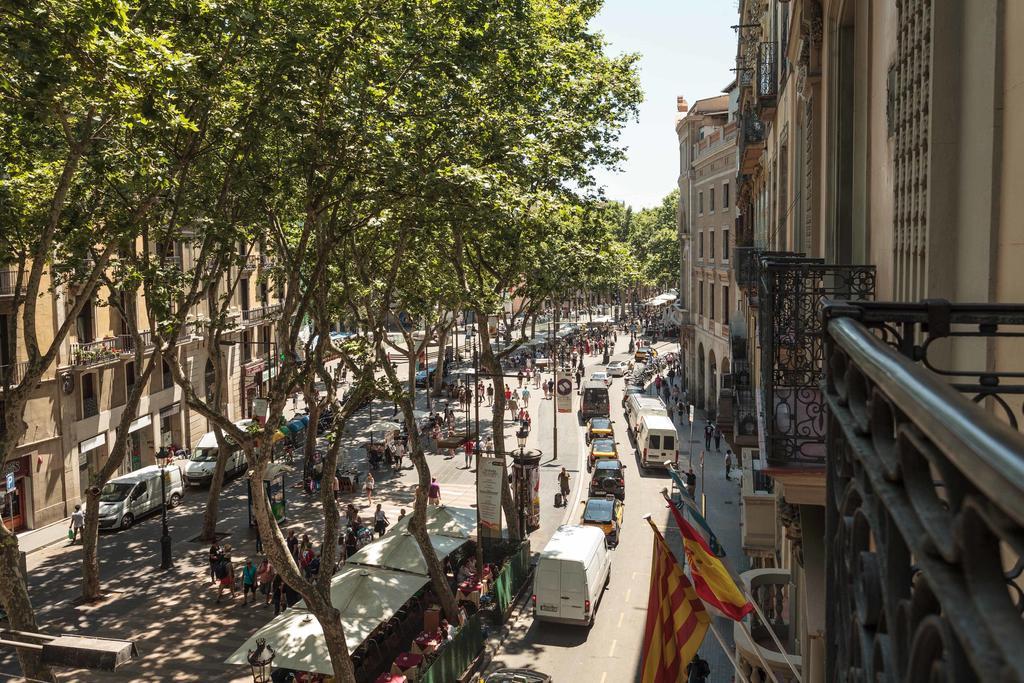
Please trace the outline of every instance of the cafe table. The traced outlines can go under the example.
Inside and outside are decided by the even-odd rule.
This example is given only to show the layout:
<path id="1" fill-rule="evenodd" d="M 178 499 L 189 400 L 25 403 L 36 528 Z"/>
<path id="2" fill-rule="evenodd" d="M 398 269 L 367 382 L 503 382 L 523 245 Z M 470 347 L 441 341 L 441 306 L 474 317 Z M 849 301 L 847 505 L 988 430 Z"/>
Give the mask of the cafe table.
<path id="1" fill-rule="evenodd" d="M 404 675 L 400 674 L 396 675 L 388 672 L 383 672 L 376 678 L 374 683 L 407 683 L 409 679 Z"/>
<path id="2" fill-rule="evenodd" d="M 392 675 L 407 677 L 410 682 L 416 680 L 418 668 L 423 661 L 423 655 L 410 652 L 406 652 L 398 655 L 394 661 L 390 671 Z"/>
<path id="3" fill-rule="evenodd" d="M 440 638 L 435 634 L 423 632 L 414 639 L 411 649 L 413 653 L 420 654 L 428 654 L 436 650 L 440 643 Z"/>

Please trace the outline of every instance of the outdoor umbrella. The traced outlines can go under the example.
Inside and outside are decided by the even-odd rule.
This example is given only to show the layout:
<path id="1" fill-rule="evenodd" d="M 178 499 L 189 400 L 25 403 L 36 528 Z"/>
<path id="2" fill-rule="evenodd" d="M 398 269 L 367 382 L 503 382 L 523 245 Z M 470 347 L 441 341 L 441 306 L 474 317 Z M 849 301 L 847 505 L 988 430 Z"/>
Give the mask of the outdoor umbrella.
<path id="1" fill-rule="evenodd" d="M 378 421 L 372 424 L 368 427 L 367 431 L 374 433 L 397 431 L 401 430 L 401 425 L 395 421 L 381 420 L 383 421 Z"/>

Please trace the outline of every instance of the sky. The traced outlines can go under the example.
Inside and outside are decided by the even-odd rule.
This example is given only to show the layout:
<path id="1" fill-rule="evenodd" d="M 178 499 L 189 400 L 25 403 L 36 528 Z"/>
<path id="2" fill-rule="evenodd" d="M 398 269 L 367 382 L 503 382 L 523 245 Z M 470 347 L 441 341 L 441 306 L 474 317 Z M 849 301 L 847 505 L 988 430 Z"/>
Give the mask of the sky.
<path id="1" fill-rule="evenodd" d="M 605 5 L 593 26 L 605 34 L 611 55 L 632 52 L 641 54 L 639 69 L 645 99 L 639 110 L 639 119 L 629 124 L 622 133 L 621 142 L 627 149 L 628 158 L 617 172 L 602 169 L 596 175 L 609 199 L 623 201 L 636 209 L 654 206 L 677 185 L 678 165 L 677 141 L 674 129 L 677 96 L 684 96 L 691 105 L 698 99 L 719 95 L 734 77 L 736 35 L 730 27 L 738 21 L 736 0 L 605 0 Z"/>

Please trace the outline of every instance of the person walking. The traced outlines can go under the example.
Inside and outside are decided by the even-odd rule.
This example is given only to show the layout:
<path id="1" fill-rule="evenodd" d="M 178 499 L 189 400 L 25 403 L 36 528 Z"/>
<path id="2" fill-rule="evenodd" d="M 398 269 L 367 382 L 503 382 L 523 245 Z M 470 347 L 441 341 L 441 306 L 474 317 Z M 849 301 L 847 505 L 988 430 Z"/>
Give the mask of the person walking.
<path id="1" fill-rule="evenodd" d="M 390 523 L 385 513 L 382 509 L 382 504 L 377 504 L 374 516 L 374 529 L 379 538 L 383 537 Z"/>
<path id="2" fill-rule="evenodd" d="M 488 384 L 486 388 L 487 403 L 489 407 L 493 404 L 494 390 L 493 384 Z"/>
<path id="3" fill-rule="evenodd" d="M 467 439 L 464 444 L 465 469 L 470 469 L 471 467 L 474 451 L 474 439 Z"/>
<path id="4" fill-rule="evenodd" d="M 74 511 L 71 515 L 69 529 L 69 538 L 70 544 L 76 543 L 80 532 L 84 540 L 85 513 L 80 505 L 75 505 Z"/>
<path id="5" fill-rule="evenodd" d="M 290 554 L 295 562 L 298 563 L 299 549 L 299 540 L 294 530 L 290 530 L 286 539 L 286 545 Z"/>
<path id="6" fill-rule="evenodd" d="M 211 583 L 216 584 L 217 580 L 217 565 L 221 557 L 222 553 L 220 546 L 215 541 L 211 546 L 209 552 L 209 565 L 210 569 Z"/>
<path id="7" fill-rule="evenodd" d="M 247 559 L 242 570 L 243 594 L 243 606 L 248 605 L 248 597 L 251 592 L 253 605 L 257 600 L 257 569 L 251 559 Z"/>
<path id="8" fill-rule="evenodd" d="M 440 505 L 441 492 L 439 483 L 437 481 L 436 477 L 433 477 L 428 491 L 428 502 L 433 505 Z"/>
<path id="9" fill-rule="evenodd" d="M 373 506 L 373 497 L 375 486 L 375 480 L 372 474 L 373 473 L 368 471 L 364 486 L 368 501 L 369 505 Z"/>
<path id="10" fill-rule="evenodd" d="M 713 438 L 714 429 L 709 422 L 704 429 L 705 449 L 710 451 L 712 436 Z"/>
<path id="11" fill-rule="evenodd" d="M 559 486 L 562 497 L 562 507 L 566 507 L 568 503 L 567 499 L 570 492 L 570 476 L 565 467 L 562 467 L 558 477 Z"/>
<path id="12" fill-rule="evenodd" d="M 693 658 L 686 668 L 687 676 L 687 683 L 705 683 L 711 672 L 709 663 L 698 655 L 700 654 L 695 654 Z"/>
<path id="13" fill-rule="evenodd" d="M 687 493 L 692 500 L 696 500 L 695 499 L 696 475 L 691 466 L 686 473 L 685 478 Z"/>
<path id="14" fill-rule="evenodd" d="M 265 598 L 264 603 L 264 607 L 269 606 L 271 599 L 272 584 L 275 574 L 273 567 L 268 558 L 264 558 L 257 569 L 256 579 L 258 588 Z"/>
<path id="15" fill-rule="evenodd" d="M 727 449 L 725 456 L 725 471 L 726 479 L 729 480 L 732 466 L 732 453 L 731 449 Z"/>
<path id="16" fill-rule="evenodd" d="M 521 398 L 523 405 L 528 407 L 529 401 L 531 396 L 530 391 L 528 387 L 524 385 L 520 393 L 521 394 Z"/>
<path id="17" fill-rule="evenodd" d="M 720 448 L 722 437 L 723 436 L 720 427 L 716 424 L 714 428 L 713 435 L 714 440 L 715 444 L 716 452 L 720 452 Z"/>
<path id="18" fill-rule="evenodd" d="M 216 602 L 220 604 L 225 587 L 229 589 L 232 597 L 236 594 L 234 568 L 226 549 L 220 556 L 217 562 L 215 571 L 218 582 L 218 590 Z"/>

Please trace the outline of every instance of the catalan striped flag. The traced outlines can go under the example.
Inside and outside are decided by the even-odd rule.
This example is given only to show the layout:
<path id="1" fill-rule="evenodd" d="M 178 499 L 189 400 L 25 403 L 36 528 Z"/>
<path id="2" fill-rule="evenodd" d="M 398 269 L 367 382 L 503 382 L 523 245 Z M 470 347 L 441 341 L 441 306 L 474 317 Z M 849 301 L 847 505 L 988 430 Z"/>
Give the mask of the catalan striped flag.
<path id="1" fill-rule="evenodd" d="M 648 519 L 654 532 L 654 546 L 647 615 L 644 638 L 641 683 L 681 683 L 686 680 L 686 667 L 699 649 L 709 627 L 710 617 L 696 593 L 655 525 Z"/>
<path id="2" fill-rule="evenodd" d="M 704 603 L 716 609 L 729 618 L 738 621 L 753 610 L 753 606 L 740 590 L 732 576 L 720 558 L 716 556 L 702 536 L 682 516 L 676 506 L 669 506 L 683 537 L 684 550 L 696 593 Z"/>

